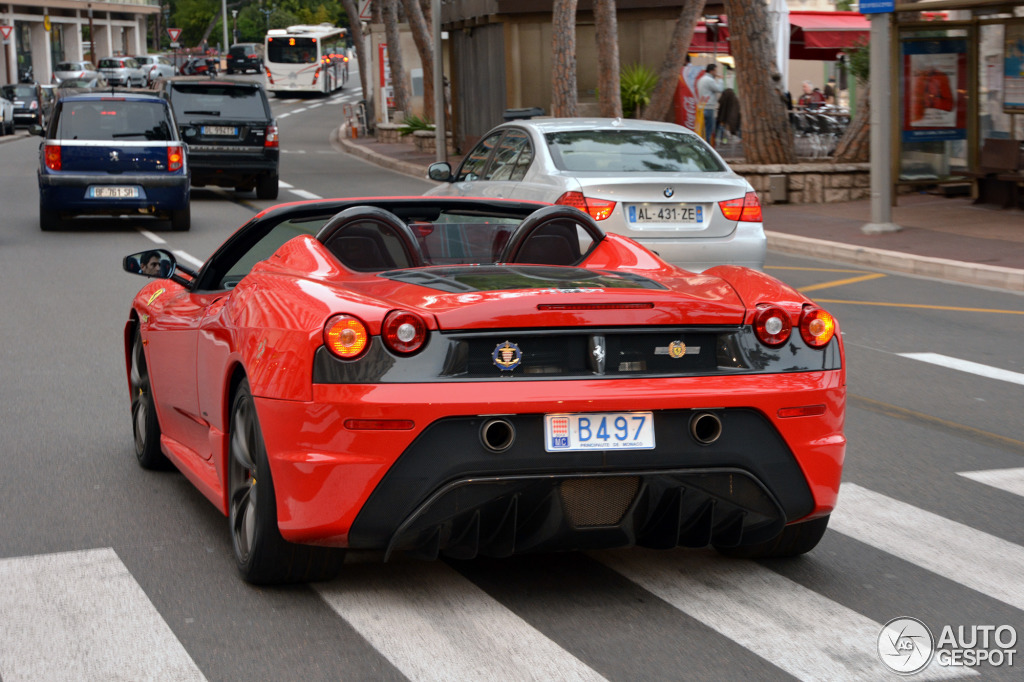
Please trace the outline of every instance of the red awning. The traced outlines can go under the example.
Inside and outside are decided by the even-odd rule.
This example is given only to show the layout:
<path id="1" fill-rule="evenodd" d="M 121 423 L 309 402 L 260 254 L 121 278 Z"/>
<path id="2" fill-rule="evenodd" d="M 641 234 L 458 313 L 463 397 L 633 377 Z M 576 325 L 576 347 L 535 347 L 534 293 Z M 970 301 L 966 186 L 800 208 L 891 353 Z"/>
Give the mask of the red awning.
<path id="1" fill-rule="evenodd" d="M 705 21 L 699 21 L 695 27 L 690 45 L 687 51 L 691 53 L 710 53 L 729 54 L 730 50 L 728 39 L 729 34 L 728 27 L 724 20 L 724 15 L 717 24 L 718 28 L 717 42 L 709 35 Z"/>
<path id="2" fill-rule="evenodd" d="M 834 61 L 839 53 L 869 41 L 870 22 L 867 17 L 857 12 L 825 11 L 791 11 L 789 15 L 790 31 L 790 59 Z"/>

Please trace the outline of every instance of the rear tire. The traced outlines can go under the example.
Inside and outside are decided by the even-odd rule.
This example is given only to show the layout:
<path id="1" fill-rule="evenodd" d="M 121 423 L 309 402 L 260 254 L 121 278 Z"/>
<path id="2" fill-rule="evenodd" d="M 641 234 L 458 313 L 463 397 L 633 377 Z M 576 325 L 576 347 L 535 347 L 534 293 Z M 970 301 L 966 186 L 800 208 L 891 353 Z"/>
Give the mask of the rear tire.
<path id="1" fill-rule="evenodd" d="M 173 468 L 171 463 L 162 452 L 160 446 L 160 428 L 154 404 L 140 331 L 136 328 L 132 344 L 129 375 L 131 395 L 131 407 L 135 452 L 138 462 L 144 469 L 155 470 L 167 470 Z"/>
<path id="2" fill-rule="evenodd" d="M 61 225 L 61 221 L 59 213 L 53 210 L 47 209 L 43 206 L 41 200 L 39 211 L 39 223 L 42 231 L 52 231 L 60 229 Z"/>
<path id="3" fill-rule="evenodd" d="M 776 537 L 758 544 L 731 548 L 715 547 L 719 552 L 728 557 L 746 559 L 781 558 L 798 556 L 809 552 L 819 543 L 827 528 L 830 517 L 826 516 L 792 525 L 786 526 L 782 532 Z"/>
<path id="4" fill-rule="evenodd" d="M 277 200 L 279 192 L 279 176 L 275 173 L 260 176 L 256 182 L 256 190 L 257 198 L 261 200 Z"/>
<path id="5" fill-rule="evenodd" d="M 228 481 L 229 491 L 229 525 L 236 564 L 243 578 L 252 584 L 278 584 L 329 580 L 336 576 L 344 560 L 344 550 L 289 543 L 282 538 L 278 526 L 274 486 L 253 398 L 247 380 L 242 380 L 232 403 L 229 439 Z"/>
<path id="6" fill-rule="evenodd" d="M 174 231 L 190 231 L 190 207 L 186 206 L 186 208 L 178 210 L 172 210 L 170 217 L 172 229 Z"/>

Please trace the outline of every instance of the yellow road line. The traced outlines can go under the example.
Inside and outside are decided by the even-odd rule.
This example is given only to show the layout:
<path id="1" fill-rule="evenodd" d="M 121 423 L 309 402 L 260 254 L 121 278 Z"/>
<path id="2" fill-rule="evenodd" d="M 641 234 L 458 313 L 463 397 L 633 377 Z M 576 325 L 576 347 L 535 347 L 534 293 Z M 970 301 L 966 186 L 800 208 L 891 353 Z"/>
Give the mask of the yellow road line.
<path id="1" fill-rule="evenodd" d="M 888 276 L 882 273 L 872 273 L 856 277 L 817 284 L 798 288 L 799 291 L 804 292 L 814 291 L 827 288 L 852 284 L 882 278 Z"/>
<path id="2" fill-rule="evenodd" d="M 866 271 L 860 269 L 847 269 L 825 268 L 799 267 L 795 266 L 767 266 L 765 270 L 785 270 L 798 271 L 821 272 L 850 273 L 862 273 Z"/>
<path id="3" fill-rule="evenodd" d="M 939 310 L 961 312 L 971 312 L 1001 314 L 1018 315 L 1024 315 L 1024 311 L 946 306 L 923 304 L 859 301 L 847 300 L 814 298 L 817 303 L 830 303 L 871 306 L 903 308 Z"/>

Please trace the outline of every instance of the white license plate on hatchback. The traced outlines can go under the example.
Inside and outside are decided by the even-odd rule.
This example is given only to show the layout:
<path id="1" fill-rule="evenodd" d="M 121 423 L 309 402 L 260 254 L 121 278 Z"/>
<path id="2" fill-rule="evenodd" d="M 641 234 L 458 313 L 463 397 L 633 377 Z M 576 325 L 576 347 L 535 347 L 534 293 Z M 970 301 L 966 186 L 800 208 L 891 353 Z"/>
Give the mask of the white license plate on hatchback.
<path id="1" fill-rule="evenodd" d="M 225 126 L 201 126 L 201 133 L 205 135 L 216 136 L 235 136 L 239 133 L 237 127 Z"/>
<path id="2" fill-rule="evenodd" d="M 135 186 L 100 186 L 92 187 L 89 194 L 94 198 L 115 198 L 119 199 L 128 198 L 139 198 L 139 188 Z"/>
<path id="3" fill-rule="evenodd" d="M 635 224 L 684 223 L 695 224 L 704 222 L 704 205 L 676 204 L 628 204 L 626 208 L 628 223 Z"/>
<path id="4" fill-rule="evenodd" d="M 653 449 L 655 445 L 653 414 L 649 412 L 610 412 L 606 413 L 555 414 L 545 415 L 545 449 L 549 452 L 600 450 L 626 450 Z"/>

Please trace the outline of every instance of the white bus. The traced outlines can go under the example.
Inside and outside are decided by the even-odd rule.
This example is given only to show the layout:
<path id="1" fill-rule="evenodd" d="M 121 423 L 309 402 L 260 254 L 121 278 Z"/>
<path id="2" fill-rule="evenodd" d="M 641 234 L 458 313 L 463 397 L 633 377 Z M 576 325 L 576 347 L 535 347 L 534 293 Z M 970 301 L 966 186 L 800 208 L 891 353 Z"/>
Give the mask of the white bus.
<path id="1" fill-rule="evenodd" d="M 285 29 L 270 29 L 265 38 L 265 52 L 264 61 L 267 91 L 274 93 L 318 92 L 327 94 L 343 87 L 348 79 L 348 66 L 346 30 L 329 24 L 291 26 Z"/>

